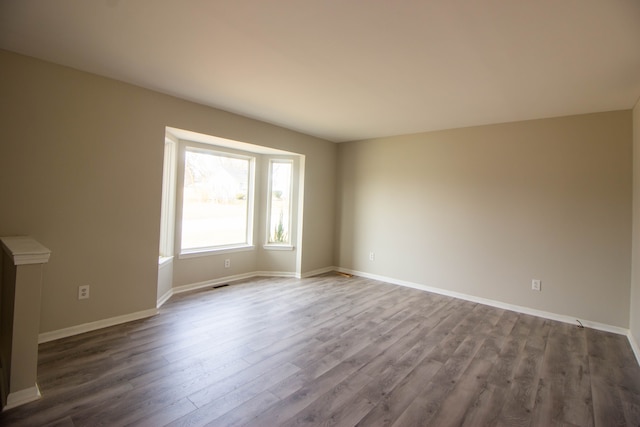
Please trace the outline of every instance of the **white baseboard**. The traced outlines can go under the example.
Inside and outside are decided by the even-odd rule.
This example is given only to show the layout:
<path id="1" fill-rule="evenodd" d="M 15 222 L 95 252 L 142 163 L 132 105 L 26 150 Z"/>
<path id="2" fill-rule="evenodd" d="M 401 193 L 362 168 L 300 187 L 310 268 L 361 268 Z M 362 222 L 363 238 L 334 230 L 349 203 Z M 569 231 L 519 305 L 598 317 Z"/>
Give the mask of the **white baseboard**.
<path id="1" fill-rule="evenodd" d="M 638 362 L 640 365 L 640 347 L 638 347 L 638 344 L 633 336 L 633 335 L 630 330 L 629 330 L 627 334 L 627 337 L 631 347 Z"/>
<path id="2" fill-rule="evenodd" d="M 159 299 L 158 297 L 156 308 L 159 309 L 164 303 L 170 299 L 173 295 L 174 294 L 173 289 L 169 289 L 168 291 L 163 294 Z"/>
<path id="3" fill-rule="evenodd" d="M 344 268 L 339 268 L 340 271 L 358 276 L 372 279 L 425 291 L 448 296 L 473 302 L 508 310 L 571 324 L 578 326 L 577 319 L 586 327 L 594 329 L 628 336 L 628 329 L 601 323 L 577 318 L 572 316 L 564 315 L 512 304 L 462 293 L 392 278 Z"/>
<path id="4" fill-rule="evenodd" d="M 41 398 L 41 394 L 37 384 L 33 384 L 35 385 L 29 388 L 9 393 L 7 397 L 7 404 L 1 409 L 4 411 L 8 410 L 27 403 L 37 400 Z"/>
<path id="5" fill-rule="evenodd" d="M 245 273 L 194 283 L 175 287 L 171 290 L 173 294 L 177 294 L 214 286 L 240 280 L 258 277 L 287 277 L 296 278 L 297 276 L 295 272 L 277 271 L 255 271 L 253 272 Z"/>
<path id="6" fill-rule="evenodd" d="M 191 291 L 222 284 L 229 282 L 245 279 L 249 278 L 256 277 L 256 272 L 252 272 L 248 273 L 245 273 L 229 276 L 224 277 L 190 284 L 178 286 L 172 288 L 173 294 L 178 294 Z"/>
<path id="7" fill-rule="evenodd" d="M 293 278 L 297 278 L 297 274 L 293 272 L 277 271 L 255 271 L 253 277 L 276 277 Z"/>
<path id="8" fill-rule="evenodd" d="M 338 269 L 334 266 L 329 266 L 331 267 L 327 267 L 311 271 L 304 273 L 303 274 L 298 276 L 298 278 L 306 278 L 323 274 L 334 271 Z"/>
<path id="9" fill-rule="evenodd" d="M 53 331 L 42 333 L 38 335 L 38 344 L 43 343 L 71 336 L 120 324 L 153 316 L 159 312 L 156 308 L 142 311 L 100 320 Z"/>

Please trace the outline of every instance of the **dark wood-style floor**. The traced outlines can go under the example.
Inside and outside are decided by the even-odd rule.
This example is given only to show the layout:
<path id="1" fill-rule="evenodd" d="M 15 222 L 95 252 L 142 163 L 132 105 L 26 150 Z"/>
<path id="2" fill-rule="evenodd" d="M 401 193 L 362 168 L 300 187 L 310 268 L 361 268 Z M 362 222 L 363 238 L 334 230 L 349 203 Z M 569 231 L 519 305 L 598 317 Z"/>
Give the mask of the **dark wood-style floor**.
<path id="1" fill-rule="evenodd" d="M 197 426 L 389 425 L 400 426 L 497 425 L 520 426 L 640 425 L 640 369 L 625 337 L 361 278 L 346 278 L 332 274 L 308 279 L 255 279 L 227 287 L 174 296 L 161 310 L 159 316 L 40 345 L 38 377 L 43 399 L 1 414 L 0 425 L 51 426 Z"/>

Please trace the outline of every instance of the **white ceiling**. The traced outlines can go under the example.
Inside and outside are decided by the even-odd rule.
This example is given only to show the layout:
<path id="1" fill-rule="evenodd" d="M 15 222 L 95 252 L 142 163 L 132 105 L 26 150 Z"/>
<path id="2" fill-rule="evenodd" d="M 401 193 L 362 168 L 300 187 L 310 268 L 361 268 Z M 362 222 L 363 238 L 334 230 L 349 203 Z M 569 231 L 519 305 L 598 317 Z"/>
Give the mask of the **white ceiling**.
<path id="1" fill-rule="evenodd" d="M 640 0 L 145 0 L 0 0 L 0 47 L 113 78 L 248 116 L 337 142 L 483 124 L 632 108 L 640 95 Z"/>

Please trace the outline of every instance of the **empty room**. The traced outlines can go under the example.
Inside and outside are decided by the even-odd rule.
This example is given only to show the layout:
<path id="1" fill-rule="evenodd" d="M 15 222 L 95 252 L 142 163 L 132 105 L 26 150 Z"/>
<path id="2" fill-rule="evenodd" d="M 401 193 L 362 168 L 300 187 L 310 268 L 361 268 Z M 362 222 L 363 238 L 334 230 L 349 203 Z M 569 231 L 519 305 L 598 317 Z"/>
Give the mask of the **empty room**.
<path id="1" fill-rule="evenodd" d="M 0 0 L 0 364 L 1 426 L 287 426 L 300 425 L 375 426 L 583 426 L 640 425 L 640 2 L 633 0 L 451 1 L 285 0 L 139 1 Z"/>

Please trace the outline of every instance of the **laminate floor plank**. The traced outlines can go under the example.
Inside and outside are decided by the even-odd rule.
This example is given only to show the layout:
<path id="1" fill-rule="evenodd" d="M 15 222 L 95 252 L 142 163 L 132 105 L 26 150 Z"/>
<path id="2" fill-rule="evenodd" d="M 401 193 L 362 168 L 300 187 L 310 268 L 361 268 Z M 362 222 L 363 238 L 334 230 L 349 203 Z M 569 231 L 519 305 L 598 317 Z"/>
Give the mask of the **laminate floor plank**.
<path id="1" fill-rule="evenodd" d="M 260 393 L 251 399 L 245 402 L 233 410 L 228 412 L 212 421 L 205 424 L 205 426 L 217 427 L 222 426 L 228 427 L 241 426 L 247 424 L 252 421 L 261 416 L 265 409 L 271 407 L 281 400 L 269 392 L 265 391 Z M 170 424 L 169 426 L 173 427 L 175 426 Z"/>
<path id="2" fill-rule="evenodd" d="M 292 427 L 297 426 L 314 426 L 323 423 L 326 415 L 337 411 L 343 407 L 349 399 L 361 390 L 367 383 L 371 382 L 372 378 L 365 374 L 361 370 L 356 372 L 316 399 L 309 405 L 286 421 L 282 423 L 282 426 Z"/>
<path id="3" fill-rule="evenodd" d="M 507 396 L 508 392 L 506 388 L 493 385 L 485 382 L 477 393 L 473 402 L 471 402 L 466 411 L 460 425 L 469 427 L 482 426 L 493 426 L 498 425 L 498 419 Z M 531 425 L 534 426 L 539 424 L 532 423 Z"/>
<path id="4" fill-rule="evenodd" d="M 193 413 L 197 408 L 187 397 L 176 401 L 174 400 L 167 404 L 163 402 L 145 402 L 147 405 L 143 407 L 136 407 L 135 410 L 128 412 L 127 416 L 119 417 L 117 421 L 109 424 L 111 426 L 127 426 L 150 427 L 155 427 L 159 425 L 164 426 L 186 414 Z"/>
<path id="5" fill-rule="evenodd" d="M 500 424 L 515 426 L 522 426 L 530 424 L 531 412 L 535 404 L 543 359 L 544 354 L 542 350 L 526 346 L 524 348 L 524 353 L 517 366 L 512 379 L 509 389 L 508 396 L 502 410 L 500 418 Z"/>
<path id="6" fill-rule="evenodd" d="M 430 381 L 423 385 L 421 391 L 404 411 L 393 423 L 398 426 L 407 425 L 429 425 L 434 417 L 443 410 L 443 404 L 462 378 L 475 359 L 476 354 L 482 346 L 485 337 L 472 335 L 468 335 L 464 338 L 451 341 L 455 343 L 459 343 L 457 347 L 445 346 L 450 351 L 449 355 L 443 363 L 441 368 L 437 371 Z M 436 360 L 443 361 L 443 353 L 436 353 L 438 357 Z M 468 323 L 463 323 L 467 326 L 462 329 L 469 329 Z M 433 360 L 430 353 L 427 360 Z M 480 358 L 480 363 L 487 363 Z M 466 408 L 460 410 L 466 411 Z M 459 390 L 462 392 L 467 390 Z"/>
<path id="7" fill-rule="evenodd" d="M 364 336 L 347 338 L 341 346 L 318 360 L 312 367 L 308 367 L 306 370 L 316 377 L 345 360 L 358 356 L 362 352 L 369 352 L 373 349 L 380 349 L 380 353 L 389 346 L 387 344 L 393 342 L 413 330 L 418 328 L 419 324 L 417 320 L 413 318 L 409 318 L 398 322 L 393 325 L 389 324 L 379 324 L 382 328 Z"/>
<path id="8" fill-rule="evenodd" d="M 308 317 L 310 322 L 304 322 L 300 324 L 283 325 L 255 342 L 252 343 L 251 348 L 257 351 L 274 344 L 274 343 L 301 333 L 307 334 L 310 330 L 314 330 L 317 326 L 322 326 L 324 330 L 331 329 L 334 334 L 343 331 L 345 332 L 356 327 L 361 327 L 364 322 L 375 317 L 376 312 L 367 312 L 366 310 L 374 305 L 384 303 L 384 300 L 373 298 L 370 302 L 352 307 L 346 307 L 350 310 L 341 313 L 338 309 L 333 311 L 324 310 L 315 316 Z M 321 335 L 315 338 L 322 341 L 324 337 Z M 343 322 L 338 322 L 339 318 Z"/>
<path id="9" fill-rule="evenodd" d="M 489 360 L 478 358 L 474 358 L 459 380 L 451 390 L 441 404 L 438 411 L 430 422 L 430 424 L 438 426 L 457 426 L 461 425 L 467 416 L 471 417 L 474 409 L 473 403 L 477 401 L 486 384 L 486 376 L 490 370 L 491 364 Z"/>
<path id="10" fill-rule="evenodd" d="M 208 350 L 200 351 L 193 354 L 189 353 L 180 358 L 174 359 L 170 359 L 166 368 L 150 372 L 130 380 L 135 386 L 143 385 L 154 381 L 158 379 L 166 378 L 173 375 L 183 375 L 179 372 L 189 371 L 192 368 L 198 366 L 205 370 L 215 370 L 220 366 L 237 363 L 247 367 L 250 363 L 243 358 L 248 354 L 250 354 L 250 350 L 242 346 L 234 347 L 221 346 L 217 348 L 207 346 Z"/>
<path id="11" fill-rule="evenodd" d="M 242 338 L 243 342 L 250 342 L 251 348 L 257 351 L 262 348 L 269 347 L 269 343 L 276 343 L 300 333 L 307 334 L 315 325 L 329 323 L 335 326 L 336 320 L 341 318 L 335 311 L 331 313 L 325 309 L 318 315 L 311 316 L 308 312 L 302 322 L 296 322 L 282 321 L 278 327 L 272 328 L 265 334 L 262 331 L 254 331 L 250 337 L 246 336 Z M 349 314 L 354 315 L 363 311 L 366 306 L 363 304 L 349 309 Z M 343 306 L 347 307 L 344 303 L 339 303 Z M 374 299 L 371 304 L 375 303 Z"/>
<path id="12" fill-rule="evenodd" d="M 106 389 L 114 385 L 126 382 L 128 385 L 139 376 L 147 373 L 167 369 L 167 362 L 161 358 L 154 358 L 146 361 L 136 361 L 136 363 L 131 363 L 104 365 L 102 370 L 98 369 L 79 370 L 76 375 L 56 378 L 55 381 L 49 381 L 38 384 L 42 390 L 49 390 L 46 394 L 51 398 L 46 401 L 51 401 L 67 399 L 81 392 L 91 393 L 95 390 Z"/>
<path id="13" fill-rule="evenodd" d="M 103 425 L 108 426 L 118 424 L 121 418 L 129 419 L 132 413 L 140 412 L 145 413 L 181 400 L 186 399 L 188 395 L 217 382 L 235 373 L 242 372 L 245 366 L 237 364 L 231 364 L 222 366 L 215 370 L 203 372 L 183 378 L 176 377 L 165 380 L 160 380 L 153 383 L 124 392 L 119 398 L 104 402 L 98 408 L 90 408 L 76 413 L 73 418 L 80 425 Z"/>
<path id="14" fill-rule="evenodd" d="M 291 418 L 329 390 L 335 387 L 363 366 L 361 360 L 349 360 L 339 364 L 333 368 L 316 378 L 304 382 L 302 386 L 276 404 L 267 409 L 256 419 L 250 421 L 246 425 L 259 427 L 280 425 Z"/>
<path id="15" fill-rule="evenodd" d="M 31 426 L 47 425 L 52 420 L 59 420 L 69 416 L 73 419 L 74 415 L 83 411 L 87 411 L 92 412 L 97 411 L 100 406 L 100 402 L 107 401 L 118 398 L 131 389 L 131 385 L 125 382 L 120 382 L 107 388 L 94 390 L 90 393 L 83 393 L 75 394 L 71 400 L 65 400 L 57 399 L 44 405 L 38 405 L 39 401 L 33 402 L 19 407 L 19 411 L 15 410 L 7 413 L 3 413 L 0 419 L 0 425 Z M 90 424 L 78 424 L 81 425 L 92 425 Z"/>
<path id="16" fill-rule="evenodd" d="M 571 426 L 640 425 L 640 368 L 626 337 L 359 277 L 348 278 L 330 273 L 310 278 L 257 278 L 241 280 L 226 287 L 201 289 L 173 296 L 155 316 L 39 345 L 38 381 L 43 399 L 0 413 L 0 426 L 99 426 L 352 426 L 356 425 Z"/>
<path id="17" fill-rule="evenodd" d="M 565 403 L 563 406 L 563 422 L 569 423 L 582 426 L 590 426 L 594 424 L 594 418 L 592 406 L 591 376 L 587 351 L 587 343 L 586 334 L 583 329 L 572 327 L 566 324 L 562 327 L 565 338 L 566 347 L 569 358 L 566 362 L 564 373 L 563 395 L 565 398 Z"/>
<path id="18" fill-rule="evenodd" d="M 388 426 L 393 424 L 404 411 L 417 397 L 421 393 L 424 383 L 429 381 L 442 369 L 442 364 L 434 360 L 424 359 L 421 363 L 407 374 L 389 393 L 384 396 L 381 401 L 357 424 L 363 426 Z"/>
<path id="19" fill-rule="evenodd" d="M 492 368 L 488 380 L 488 382 L 497 386 L 509 388 L 512 383 L 516 369 L 520 361 L 524 356 L 524 348 L 526 344 L 526 340 L 522 337 L 515 336 L 510 334 L 503 340 L 498 359 Z"/>
<path id="20" fill-rule="evenodd" d="M 195 393 L 189 396 L 189 400 L 195 404 L 197 409 L 170 424 L 174 426 L 188 426 L 205 425 L 223 416 L 232 410 L 256 398 L 264 393 L 273 403 L 280 399 L 275 398 L 272 394 L 267 392 L 269 388 L 283 379 L 296 373 L 300 369 L 289 363 L 285 363 L 244 384 L 238 386 L 230 390 L 225 390 L 219 385 L 213 385 L 214 391 L 206 389 Z"/>
<path id="21" fill-rule="evenodd" d="M 383 399 L 387 399 L 388 395 L 394 391 L 398 383 L 402 379 L 420 363 L 429 363 L 431 367 L 439 366 L 434 375 L 439 375 L 451 367 L 443 367 L 443 348 L 452 353 L 458 350 L 464 340 L 447 331 L 455 329 L 456 325 L 463 323 L 467 329 L 470 324 L 464 321 L 471 313 L 456 309 L 449 314 L 445 319 L 437 324 L 415 347 L 399 360 L 395 367 L 408 367 L 409 371 L 390 370 L 386 375 L 382 375 L 374 387 L 368 388 L 366 396 L 368 401 L 374 403 L 376 409 L 382 404 L 384 409 Z M 399 420 L 392 420 L 393 416 L 387 416 L 388 422 L 393 422 L 399 425 L 422 423 L 425 415 L 429 417 L 434 414 L 435 408 L 428 411 L 423 411 L 424 407 L 420 399 L 425 396 L 425 383 L 421 391 L 400 416 Z M 448 381 L 444 381 L 444 388 L 441 384 L 431 389 L 442 392 L 450 387 Z M 453 363 L 450 358 L 446 358 L 449 363 Z M 466 351 L 469 351 L 469 347 L 465 346 Z M 454 384 L 456 380 L 451 380 Z"/>
<path id="22" fill-rule="evenodd" d="M 74 427 L 74 424 L 70 416 L 65 416 L 65 417 L 59 420 L 54 421 L 50 423 L 48 423 L 43 427 Z"/>
<path id="23" fill-rule="evenodd" d="M 597 377 L 591 380 L 591 384 L 593 399 L 594 425 L 607 426 L 627 426 L 627 421 L 625 415 L 623 402 L 613 386 L 612 388 L 608 382 Z"/>
<path id="24" fill-rule="evenodd" d="M 623 400 L 622 395 L 629 395 L 633 405 L 637 405 L 639 396 L 638 391 L 640 384 L 637 380 L 639 368 L 637 364 L 632 363 L 632 359 L 628 353 L 630 351 L 627 343 L 612 334 L 608 334 L 593 330 L 585 329 L 585 334 L 587 335 L 588 359 L 590 374 L 590 383 L 592 395 L 592 408 L 595 425 L 607 425 L 617 426 L 628 425 L 625 411 L 628 407 Z"/>
<path id="25" fill-rule="evenodd" d="M 626 423 L 627 425 L 640 426 L 640 406 L 636 403 L 631 402 L 623 398 L 622 402 Z"/>
<path id="26" fill-rule="evenodd" d="M 415 319 L 406 319 L 384 334 L 379 335 L 377 339 L 354 355 L 347 358 L 343 363 L 355 364 L 363 367 L 367 362 L 382 354 L 388 349 L 396 345 L 401 338 L 406 334 L 411 332 L 416 329 Z M 299 379 L 301 387 L 293 392 L 290 396 L 296 397 L 309 383 L 314 381 L 301 375 Z M 358 375 L 366 375 L 366 370 L 361 367 L 358 370 Z M 336 387 L 342 390 L 344 384 L 342 383 Z M 347 398 L 342 392 L 341 399 L 343 400 Z M 325 411 L 332 410 L 335 406 L 327 409 L 325 404 Z M 282 389 L 278 389 L 275 393 L 283 393 Z M 309 371 L 310 373 L 317 372 L 317 368 Z M 348 401 L 344 403 L 347 407 L 349 402 Z M 315 420 L 318 415 L 317 414 L 313 416 Z M 290 389 L 287 393 L 292 393 Z"/>
<path id="27" fill-rule="evenodd" d="M 376 339 L 372 341 L 366 346 L 353 355 L 349 357 L 344 356 L 342 360 L 334 359 L 332 364 L 327 364 L 323 357 L 313 359 L 313 363 L 307 365 L 296 375 L 282 382 L 271 389 L 272 393 L 281 398 L 285 399 L 305 388 L 311 382 L 328 373 L 333 371 L 339 366 L 345 364 L 356 365 L 362 361 L 364 365 L 390 347 L 405 334 L 417 326 L 411 321 L 407 321 L 395 326 L 396 327 L 382 335 L 378 335 Z M 357 367 L 362 370 L 362 365 Z"/>
<path id="28" fill-rule="evenodd" d="M 390 393 L 397 387 L 399 383 L 423 362 L 430 349 L 429 341 L 424 339 L 430 332 L 429 328 L 416 328 L 382 352 L 359 372 L 369 375 L 372 379 L 360 392 L 350 398 L 340 407 L 327 415 L 330 425 L 354 425 L 363 418 Z M 431 367 L 441 367 L 442 363 L 435 361 L 430 361 Z M 448 327 L 443 322 L 439 327 Z"/>
<path id="29" fill-rule="evenodd" d="M 216 382 L 189 394 L 188 398 L 199 407 L 201 407 L 230 393 L 239 389 L 247 384 L 253 383 L 257 380 L 264 382 L 266 378 L 274 377 L 278 378 L 276 384 L 300 371 L 300 368 L 279 358 L 271 358 L 257 364 L 253 365 L 234 375 L 225 377 L 224 379 Z M 273 381 L 269 381 L 270 386 L 274 385 Z"/>

